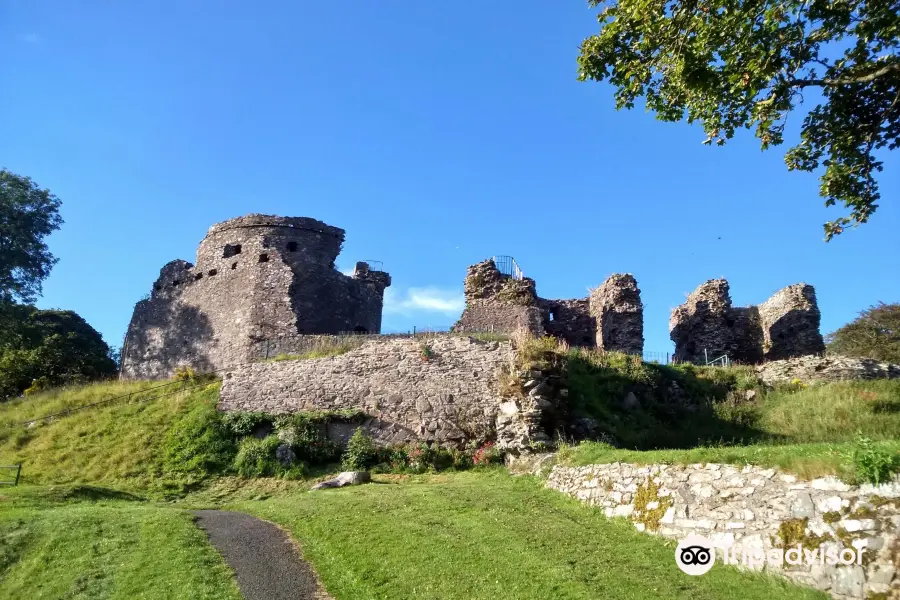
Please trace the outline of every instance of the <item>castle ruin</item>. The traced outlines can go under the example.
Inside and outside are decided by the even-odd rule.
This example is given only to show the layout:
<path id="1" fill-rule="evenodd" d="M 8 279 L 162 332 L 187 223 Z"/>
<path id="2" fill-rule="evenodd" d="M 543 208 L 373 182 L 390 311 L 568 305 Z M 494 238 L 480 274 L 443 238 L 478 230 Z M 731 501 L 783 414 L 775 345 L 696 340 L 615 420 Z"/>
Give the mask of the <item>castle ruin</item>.
<path id="1" fill-rule="evenodd" d="M 751 364 L 821 353 L 825 350 L 820 328 L 820 315 L 813 286 L 803 283 L 795 284 L 782 289 L 758 306 L 732 307 L 729 284 L 725 279 L 713 279 L 704 283 L 688 296 L 686 302 L 674 309 L 670 319 L 670 336 L 675 345 L 675 360 L 698 362 L 726 355 L 733 361 Z"/>
<path id="2" fill-rule="evenodd" d="M 550 335 L 565 341 L 571 346 L 589 347 L 640 355 L 643 351 L 643 307 L 635 278 L 629 274 L 613 274 L 586 298 L 557 300 L 540 298 L 537 294 L 534 280 L 523 276 L 517 268 L 505 273 L 500 270 L 493 258 L 468 267 L 464 285 L 466 305 L 463 314 L 453 329 L 458 332 L 470 331 L 508 333 L 523 330 L 537 336 Z"/>
<path id="3" fill-rule="evenodd" d="M 304 336 L 347 332 L 380 333 L 384 291 L 392 281 L 388 273 L 371 270 L 367 263 L 358 262 L 352 277 L 335 270 L 335 262 L 345 237 L 344 230 L 310 218 L 253 214 L 212 225 L 197 249 L 196 265 L 178 259 L 164 265 L 148 299 L 141 300 L 135 307 L 123 347 L 121 375 L 125 378 L 161 378 L 170 376 L 181 365 L 208 372 L 232 367 L 269 355 L 272 348 L 285 349 Z"/>

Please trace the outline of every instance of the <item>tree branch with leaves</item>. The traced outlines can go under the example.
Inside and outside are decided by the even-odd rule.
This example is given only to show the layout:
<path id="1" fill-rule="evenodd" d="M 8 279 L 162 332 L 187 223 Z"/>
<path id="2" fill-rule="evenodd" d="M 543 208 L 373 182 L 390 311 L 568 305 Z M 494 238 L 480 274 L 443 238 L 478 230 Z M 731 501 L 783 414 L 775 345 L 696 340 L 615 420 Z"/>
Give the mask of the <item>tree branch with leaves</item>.
<path id="1" fill-rule="evenodd" d="M 582 42 L 579 58 L 579 80 L 607 81 L 615 87 L 616 109 L 632 108 L 640 97 L 659 120 L 700 122 L 706 133 L 705 144 L 723 145 L 739 128 L 753 129 L 764 150 L 783 143 L 787 115 L 804 104 L 804 90 L 818 90 L 816 102 L 803 120 L 799 142 L 785 153 L 787 169 L 820 173 L 820 193 L 828 207 L 841 203 L 849 213 L 824 225 L 826 242 L 849 227 L 867 223 L 881 199 L 875 175 L 884 169 L 876 154 L 881 149 L 895 150 L 900 143 L 900 0 L 589 0 L 589 5 L 600 8 L 600 32 Z"/>

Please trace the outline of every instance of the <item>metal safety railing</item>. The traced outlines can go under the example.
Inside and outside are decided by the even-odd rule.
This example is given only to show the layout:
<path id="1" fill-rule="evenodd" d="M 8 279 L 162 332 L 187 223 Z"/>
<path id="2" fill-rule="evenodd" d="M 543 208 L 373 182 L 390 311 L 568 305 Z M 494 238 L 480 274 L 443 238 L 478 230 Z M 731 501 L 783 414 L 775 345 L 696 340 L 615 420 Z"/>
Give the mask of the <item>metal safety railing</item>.
<path id="1" fill-rule="evenodd" d="M 516 280 L 520 280 L 524 278 L 524 274 L 520 267 L 512 256 L 499 255 L 492 258 L 497 268 L 501 274 L 509 276 Z"/>

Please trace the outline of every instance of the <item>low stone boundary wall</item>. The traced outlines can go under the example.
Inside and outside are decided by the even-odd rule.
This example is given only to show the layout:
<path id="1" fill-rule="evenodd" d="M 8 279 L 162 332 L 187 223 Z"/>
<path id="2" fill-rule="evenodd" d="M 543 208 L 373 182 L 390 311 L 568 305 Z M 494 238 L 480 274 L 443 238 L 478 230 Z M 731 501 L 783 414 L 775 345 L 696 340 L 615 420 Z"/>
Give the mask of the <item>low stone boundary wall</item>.
<path id="1" fill-rule="evenodd" d="M 611 463 L 578 467 L 554 466 L 545 485 L 603 509 L 607 516 L 629 518 L 638 530 L 680 540 L 691 534 L 703 536 L 719 548 L 740 547 L 743 551 L 788 549 L 800 544 L 809 552 L 819 549 L 819 557 L 851 547 L 856 550 L 860 565 L 830 565 L 822 558 L 810 565 L 774 567 L 770 564 L 740 564 L 739 568 L 763 569 L 783 575 L 796 582 L 829 592 L 835 598 L 900 598 L 900 480 L 881 486 L 852 487 L 831 476 L 807 481 L 774 469 L 713 464 L 684 466 Z"/>

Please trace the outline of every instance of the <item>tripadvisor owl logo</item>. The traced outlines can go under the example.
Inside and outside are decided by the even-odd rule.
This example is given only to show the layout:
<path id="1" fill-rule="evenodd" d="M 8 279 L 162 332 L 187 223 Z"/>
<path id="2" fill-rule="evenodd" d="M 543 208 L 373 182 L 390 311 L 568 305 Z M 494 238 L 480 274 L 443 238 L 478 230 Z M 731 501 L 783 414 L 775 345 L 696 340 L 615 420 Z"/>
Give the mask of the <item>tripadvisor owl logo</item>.
<path id="1" fill-rule="evenodd" d="M 679 542 L 675 550 L 675 559 L 676 563 L 681 570 L 688 575 L 697 576 L 707 573 L 712 567 L 715 562 L 715 549 L 711 541 L 699 535 L 691 534 Z"/>

